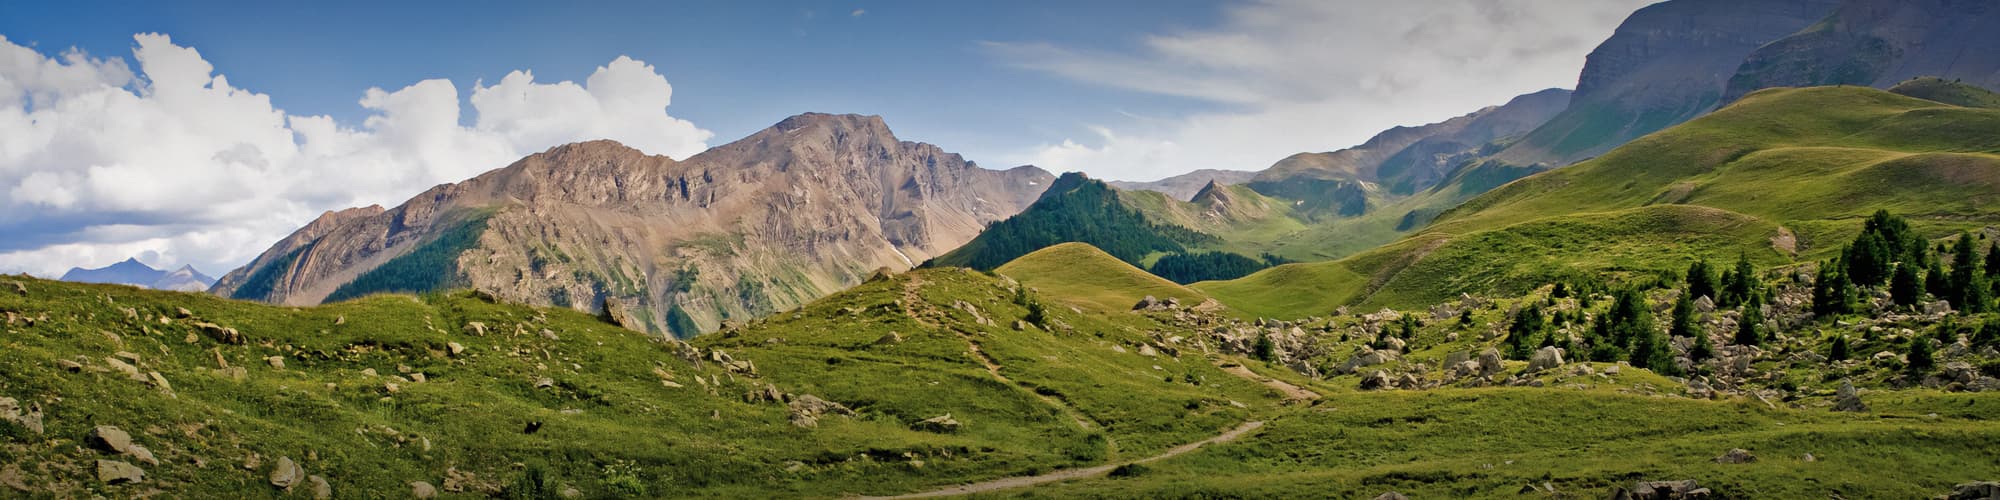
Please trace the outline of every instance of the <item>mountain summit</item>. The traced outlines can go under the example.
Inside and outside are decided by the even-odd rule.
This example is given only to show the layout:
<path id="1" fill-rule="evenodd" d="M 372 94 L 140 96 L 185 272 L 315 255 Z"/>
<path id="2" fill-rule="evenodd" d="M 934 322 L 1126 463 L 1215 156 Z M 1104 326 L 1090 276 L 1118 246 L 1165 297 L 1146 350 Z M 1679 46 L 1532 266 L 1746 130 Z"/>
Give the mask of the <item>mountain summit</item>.
<path id="1" fill-rule="evenodd" d="M 133 258 L 104 267 L 94 269 L 72 268 L 59 279 L 72 282 L 122 284 L 164 290 L 187 291 L 198 291 L 206 289 L 216 281 L 187 265 L 173 271 L 156 269 Z"/>
<path id="2" fill-rule="evenodd" d="M 603 140 L 561 145 L 461 183 L 437 186 L 392 209 L 369 207 L 327 213 L 221 280 L 214 294 L 300 306 L 380 292 L 472 287 L 511 301 L 601 312 L 633 328 L 686 336 L 716 328 L 728 319 L 746 320 L 795 306 L 863 281 L 875 268 L 906 269 L 972 239 L 988 223 L 1018 213 L 1039 195 L 1054 177 L 1035 167 L 990 171 L 932 145 L 898 140 L 879 116 L 807 113 L 679 162 Z"/>

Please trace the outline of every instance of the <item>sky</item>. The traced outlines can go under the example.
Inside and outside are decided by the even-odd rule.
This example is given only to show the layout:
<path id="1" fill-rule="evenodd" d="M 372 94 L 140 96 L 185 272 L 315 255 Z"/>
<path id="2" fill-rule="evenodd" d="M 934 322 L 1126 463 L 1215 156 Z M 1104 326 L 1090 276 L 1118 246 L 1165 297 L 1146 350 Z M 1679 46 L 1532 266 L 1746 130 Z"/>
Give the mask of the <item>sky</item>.
<path id="1" fill-rule="evenodd" d="M 1203 168 L 1259 170 L 1292 153 L 1349 147 L 1386 128 L 1439 121 L 1545 88 L 1572 88 L 1587 53 L 1645 0 L 1429 0 L 1051 1 L 967 2 L 830 0 L 714 2 L 99 2 L 0 2 L 0 272 L 56 276 L 72 266 L 97 267 L 134 257 L 160 268 L 191 264 L 216 276 L 236 267 L 327 210 L 374 204 L 392 206 L 436 184 L 458 181 L 565 142 L 609 137 L 651 153 L 684 158 L 806 111 L 881 115 L 901 139 L 935 143 L 992 169 L 1027 164 L 1118 180 L 1149 180 Z"/>

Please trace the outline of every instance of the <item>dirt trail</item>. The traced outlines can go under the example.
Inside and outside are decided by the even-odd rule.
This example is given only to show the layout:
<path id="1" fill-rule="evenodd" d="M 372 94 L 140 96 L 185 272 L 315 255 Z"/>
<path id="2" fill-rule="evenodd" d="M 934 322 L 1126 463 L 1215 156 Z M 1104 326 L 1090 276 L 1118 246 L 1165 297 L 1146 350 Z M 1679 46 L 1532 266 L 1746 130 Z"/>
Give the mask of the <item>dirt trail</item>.
<path id="1" fill-rule="evenodd" d="M 1187 453 L 1207 445 L 1234 441 L 1242 436 L 1263 426 L 1263 421 L 1249 421 L 1221 434 L 1201 441 L 1185 444 L 1168 450 L 1160 454 L 1132 461 L 1084 468 L 1061 470 L 1033 476 L 1018 476 L 944 488 L 924 492 L 888 497 L 863 497 L 894 499 L 957 496 L 984 493 L 1104 475 L 1122 465 L 1157 461 Z"/>
<path id="2" fill-rule="evenodd" d="M 904 284 L 902 296 L 906 315 L 914 319 L 927 328 L 949 331 L 965 341 L 969 351 L 996 380 L 1028 392 L 1044 402 L 1059 409 L 1082 429 L 1089 430 L 1101 427 L 1065 400 L 1045 395 L 1009 378 L 1002 373 L 1002 367 L 996 360 L 986 353 L 972 335 L 954 328 L 943 327 L 932 318 L 942 318 L 947 315 L 917 293 L 924 283 L 923 278 L 912 273 Z M 1115 441 L 1106 436 L 1110 452 L 1115 455 L 1117 450 Z"/>
<path id="3" fill-rule="evenodd" d="M 1241 378 L 1259 383 L 1280 391 L 1286 395 L 1286 399 L 1292 401 L 1308 401 L 1320 399 L 1321 395 L 1306 389 L 1281 380 L 1260 375 L 1239 364 L 1227 363 L 1217 359 L 1217 364 L 1226 372 Z"/>

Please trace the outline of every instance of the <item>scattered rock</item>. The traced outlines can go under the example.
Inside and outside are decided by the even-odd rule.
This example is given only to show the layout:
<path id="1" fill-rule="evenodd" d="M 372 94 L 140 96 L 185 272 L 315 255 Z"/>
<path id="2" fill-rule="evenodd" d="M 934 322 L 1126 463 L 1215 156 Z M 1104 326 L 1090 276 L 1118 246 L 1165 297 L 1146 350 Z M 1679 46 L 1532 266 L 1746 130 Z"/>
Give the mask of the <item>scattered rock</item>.
<path id="1" fill-rule="evenodd" d="M 1801 459 L 1803 462 L 1807 462 L 1809 463 L 1813 462 L 1817 462 L 1817 458 L 1811 453 L 1805 453 Z"/>
<path id="2" fill-rule="evenodd" d="M 1629 490 L 1622 488 L 1615 489 L 1611 498 L 1615 500 L 1671 500 L 1709 498 L 1713 495 L 1709 489 L 1699 487 L 1695 480 L 1682 480 L 1678 481 L 1642 481 L 1637 483 Z"/>
<path id="3" fill-rule="evenodd" d="M 133 445 L 132 439 L 128 433 L 114 426 L 101 425 L 95 427 L 87 437 L 86 443 L 95 448 L 105 451 L 122 454 L 128 453 Z"/>
<path id="4" fill-rule="evenodd" d="M 1715 463 L 1728 464 L 1741 464 L 1755 462 L 1757 458 L 1746 450 L 1738 448 L 1732 449 L 1714 459 Z"/>
<path id="5" fill-rule="evenodd" d="M 942 433 L 953 433 L 957 431 L 961 428 L 962 424 L 948 413 L 947 414 L 923 420 L 912 425 L 914 429 L 922 431 Z"/>
<path id="6" fill-rule="evenodd" d="M 16 399 L 8 397 L 0 397 L 0 421 L 9 422 L 19 425 L 37 434 L 41 434 L 45 432 L 43 424 L 43 415 L 38 406 L 32 405 L 24 410 Z"/>
<path id="7" fill-rule="evenodd" d="M 1608 376 L 1615 376 L 1621 373 L 1620 365 L 1614 364 L 1605 368 L 1602 373 Z"/>
<path id="8" fill-rule="evenodd" d="M 324 477 L 317 475 L 312 475 L 307 477 L 307 481 L 312 497 L 316 500 L 327 500 L 332 498 L 333 494 L 330 484 Z"/>
<path id="9" fill-rule="evenodd" d="M 98 459 L 96 463 L 96 472 L 98 480 L 106 484 L 119 484 L 143 481 L 144 471 L 137 466 L 121 461 Z"/>
<path id="10" fill-rule="evenodd" d="M 266 360 L 272 368 L 282 370 L 286 368 L 284 356 L 279 355 L 275 355 L 266 358 Z"/>
<path id="11" fill-rule="evenodd" d="M 0 484 L 19 492 L 27 493 L 34 491 L 26 483 L 24 479 L 25 475 L 17 465 L 9 464 L 0 469 Z"/>
<path id="12" fill-rule="evenodd" d="M 1154 296 L 1148 295 L 1139 301 L 1131 310 L 1149 310 L 1159 306 L 1159 301 Z"/>
<path id="13" fill-rule="evenodd" d="M 1552 346 L 1547 347 L 1543 347 L 1534 352 L 1530 360 L 1530 363 L 1527 371 L 1532 373 L 1550 369 L 1557 368 L 1565 364 L 1560 349 Z"/>
<path id="14" fill-rule="evenodd" d="M 409 482 L 411 489 L 411 497 L 419 499 L 428 499 L 435 498 L 438 493 L 437 488 L 428 482 L 422 481 Z"/>
<path id="15" fill-rule="evenodd" d="M 816 428 L 818 420 L 824 416 L 833 415 L 854 416 L 852 410 L 838 403 L 828 401 L 813 395 L 807 394 L 794 397 L 790 404 L 790 420 L 793 425 L 804 428 Z"/>
<path id="16" fill-rule="evenodd" d="M 1498 350 L 1494 348 L 1487 348 L 1480 353 L 1477 360 L 1481 376 L 1489 376 L 1497 374 L 1504 370 L 1504 362 Z"/>
<path id="17" fill-rule="evenodd" d="M 288 457 L 281 456 L 270 473 L 269 478 L 270 484 L 280 489 L 289 491 L 303 480 L 305 475 L 302 467 Z"/>
<path id="18" fill-rule="evenodd" d="M 560 498 L 570 499 L 583 498 L 584 496 L 583 492 L 573 486 L 565 486 L 559 493 Z"/>
<path id="19" fill-rule="evenodd" d="M 20 282 L 16 281 L 9 282 L 16 292 L 18 294 L 22 296 L 27 296 L 28 292 L 24 284 Z"/>
<path id="20" fill-rule="evenodd" d="M 1344 363 L 1340 369 L 1340 373 L 1355 373 L 1362 368 L 1384 364 L 1399 359 L 1400 355 L 1396 351 L 1386 350 L 1367 350 L 1357 354 Z"/>
<path id="21" fill-rule="evenodd" d="M 447 345 L 448 350 L 451 355 L 456 356 L 461 354 L 465 351 L 465 347 L 463 345 L 456 342 L 448 342 Z"/>
<path id="22" fill-rule="evenodd" d="M 1945 498 L 1949 500 L 1988 500 L 2000 498 L 2000 481 L 1978 481 L 1955 485 L 1951 494 Z"/>
<path id="23" fill-rule="evenodd" d="M 873 342 L 874 345 L 891 345 L 903 343 L 903 337 L 897 332 L 892 331 L 883 335 Z"/>
<path id="24" fill-rule="evenodd" d="M 1373 498 L 1373 500 L 1410 500 L 1407 496 L 1394 491 L 1388 491 Z"/>
<path id="25" fill-rule="evenodd" d="M 1392 388 L 1392 381 L 1388 374 L 1381 370 L 1375 370 L 1361 380 L 1359 388 L 1363 390 L 1376 390 Z"/>
<path id="26" fill-rule="evenodd" d="M 198 321 L 192 325 L 210 338 L 220 343 L 235 345 L 240 345 L 244 343 L 243 337 L 236 329 L 222 326 L 213 323 Z"/>
<path id="27" fill-rule="evenodd" d="M 533 386 L 538 389 L 553 387 L 554 381 L 548 377 L 539 377 Z"/>
<path id="28" fill-rule="evenodd" d="M 482 322 L 473 321 L 465 323 L 465 330 L 470 334 L 476 336 L 484 336 L 487 332 L 487 326 Z"/>

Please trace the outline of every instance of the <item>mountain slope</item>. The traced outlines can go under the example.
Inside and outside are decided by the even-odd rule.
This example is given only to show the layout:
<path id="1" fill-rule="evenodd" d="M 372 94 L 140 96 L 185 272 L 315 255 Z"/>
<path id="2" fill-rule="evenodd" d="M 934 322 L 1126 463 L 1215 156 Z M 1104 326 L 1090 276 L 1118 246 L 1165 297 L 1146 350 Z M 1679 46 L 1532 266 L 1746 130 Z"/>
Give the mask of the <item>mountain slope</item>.
<path id="1" fill-rule="evenodd" d="M 128 259 L 105 267 L 94 269 L 72 268 L 59 279 L 70 282 L 123 284 L 163 290 L 186 291 L 205 290 L 216 281 L 188 265 L 172 271 L 159 270 L 133 259 Z"/>
<path id="2" fill-rule="evenodd" d="M 515 302 L 604 312 L 635 328 L 684 336 L 796 306 L 854 284 L 878 268 L 904 269 L 963 244 L 991 222 L 1017 213 L 1035 199 L 1052 178 L 1040 169 L 986 170 L 932 145 L 898 141 L 878 116 L 806 114 L 679 162 L 604 141 L 559 146 L 458 184 L 438 186 L 393 209 L 371 207 L 328 213 L 277 244 L 250 264 L 225 276 L 212 291 L 224 296 L 300 306 L 383 291 L 412 291 L 469 286 Z"/>
<path id="3" fill-rule="evenodd" d="M 1181 252 L 1189 246 L 1216 241 L 1214 237 L 1183 227 L 1152 220 L 1122 200 L 1126 195 L 1097 180 L 1073 172 L 1064 174 L 1050 185 L 1038 201 L 1020 213 L 992 225 L 961 247 L 927 262 L 925 267 L 952 266 L 991 270 L 1037 250 L 1068 242 L 1088 243 L 1125 262 L 1138 266 L 1149 254 Z M 1158 193 L 1147 192 L 1149 196 L 1164 197 Z"/>
<path id="4" fill-rule="evenodd" d="M 1973 108 L 2000 108 L 2000 94 L 1980 87 L 1954 80 L 1949 81 L 1936 77 L 1919 77 L 1902 82 L 1888 89 L 1892 93 L 1958 106 Z"/>
<path id="5" fill-rule="evenodd" d="M 997 268 L 995 273 L 1012 278 L 1057 300 L 1081 305 L 1098 311 L 1123 313 L 1130 310 L 1146 296 L 1162 300 L 1171 298 L 1191 307 L 1205 300 L 1206 296 L 1135 267 L 1085 243 L 1063 243 L 1032 252 Z"/>
<path id="6" fill-rule="evenodd" d="M 1770 43 L 1749 54 L 1729 82 L 1725 102 L 1759 89 L 1844 84 L 1885 88 L 1919 76 L 1935 76 L 1990 88 L 2000 88 L 2000 57 L 1990 53 L 2000 45 L 2000 3 L 1973 0 L 1844 0 L 1837 8 L 1813 26 Z"/>
<path id="7" fill-rule="evenodd" d="M 1232 170 L 1202 169 L 1157 180 L 1140 182 L 1130 181 L 1107 181 L 1111 186 L 1127 192 L 1142 191 L 1158 192 L 1176 200 L 1190 200 L 1207 185 L 1213 183 L 1232 185 L 1247 182 L 1257 175 L 1257 172 Z"/>
<path id="8" fill-rule="evenodd" d="M 1718 112 L 1633 142 L 1593 160 L 1528 177 L 1471 199 L 1402 241 L 1337 261 L 1283 266 L 1232 281 L 1200 284 L 1194 287 L 1244 312 L 1284 317 L 1321 314 L 1342 304 L 1408 306 L 1445 300 L 1460 294 L 1518 293 L 1571 274 L 1638 280 L 1683 268 L 1693 259 L 1725 260 L 1741 253 L 1767 265 L 1836 252 L 1869 213 L 1884 209 L 1911 216 L 1919 231 L 1933 236 L 2000 221 L 2000 135 L 2000 110 L 1962 108 L 1861 87 L 1761 90 Z"/>
<path id="9" fill-rule="evenodd" d="M 1569 108 L 1499 154 L 1497 160 L 1515 166 L 1547 165 L 1561 166 L 1602 153 L 1628 141 L 1706 113 L 1727 102 L 1721 99 L 1729 80 L 1747 55 L 1761 46 L 1791 34 L 1823 18 L 1838 0 L 1669 0 L 1637 10 L 1588 55 Z"/>

